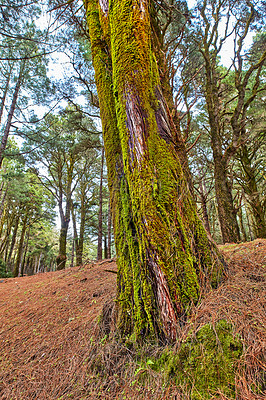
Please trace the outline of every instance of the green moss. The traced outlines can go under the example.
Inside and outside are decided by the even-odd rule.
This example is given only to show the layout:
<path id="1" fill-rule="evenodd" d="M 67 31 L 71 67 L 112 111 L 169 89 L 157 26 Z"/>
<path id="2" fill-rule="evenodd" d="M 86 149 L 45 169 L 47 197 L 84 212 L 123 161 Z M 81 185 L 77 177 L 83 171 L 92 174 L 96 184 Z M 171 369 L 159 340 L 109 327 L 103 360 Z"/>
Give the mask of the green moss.
<path id="1" fill-rule="evenodd" d="M 191 199 L 180 163 L 172 146 L 160 136 L 156 118 L 156 113 L 161 106 L 156 94 L 160 85 L 157 63 L 151 45 L 151 30 L 147 3 L 142 3 L 143 9 L 136 0 L 109 1 L 109 13 L 106 17 L 101 11 L 98 1 L 92 0 L 87 3 L 87 12 L 96 82 L 99 97 L 111 198 L 116 247 L 118 258 L 118 325 L 123 335 L 139 338 L 145 335 L 155 335 L 175 338 L 175 331 L 179 316 L 184 314 L 192 302 L 196 303 L 200 297 L 201 287 L 212 273 L 214 259 L 207 237 L 197 216 L 195 206 Z"/>
<path id="2" fill-rule="evenodd" d="M 237 363 L 243 351 L 243 346 L 239 338 L 232 333 L 232 326 L 224 320 L 220 320 L 215 326 L 208 324 L 202 327 L 195 335 L 189 334 L 189 335 L 176 354 L 171 350 L 165 351 L 159 359 L 154 361 L 152 368 L 158 371 L 164 371 L 167 380 L 175 381 L 178 386 L 186 388 L 190 393 L 190 400 L 205 400 L 209 399 L 220 391 L 231 398 L 235 398 L 235 375 L 237 372 Z"/>

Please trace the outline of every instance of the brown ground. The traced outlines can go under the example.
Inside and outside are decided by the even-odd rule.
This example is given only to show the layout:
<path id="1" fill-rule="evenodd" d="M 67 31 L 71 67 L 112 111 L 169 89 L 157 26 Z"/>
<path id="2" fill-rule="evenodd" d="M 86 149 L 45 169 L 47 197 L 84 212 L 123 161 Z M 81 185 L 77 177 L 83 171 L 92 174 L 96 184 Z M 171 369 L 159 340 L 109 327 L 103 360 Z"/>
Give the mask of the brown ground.
<path id="1" fill-rule="evenodd" d="M 34 399 L 42 400 L 51 399 L 68 399 L 67 393 L 75 387 L 77 374 L 85 385 L 86 377 L 86 359 L 88 351 L 94 339 L 95 325 L 104 303 L 114 297 L 116 280 L 116 274 L 104 270 L 116 270 L 115 262 L 107 263 L 92 265 L 60 271 L 40 274 L 33 276 L 1 280 L 0 287 L 0 400 L 23 399 L 23 400 Z M 69 397 L 77 399 L 81 397 Z"/>
<path id="2" fill-rule="evenodd" d="M 105 337 L 96 339 L 99 316 L 104 304 L 115 297 L 116 274 L 111 272 L 116 270 L 115 262 L 103 262 L 66 270 L 13 279 L 0 279 L 0 400 L 60 400 L 73 399 L 77 400 L 110 399 L 181 399 L 176 388 L 162 389 L 162 377 L 155 374 L 149 388 L 141 389 L 139 385 L 132 385 L 136 375 L 137 365 L 130 354 L 130 349 L 125 351 L 122 345 L 105 347 Z M 251 386 L 265 367 L 266 321 L 265 313 L 266 307 L 265 267 L 266 261 L 266 240 L 257 240 L 253 242 L 220 246 L 230 264 L 227 280 L 215 291 L 209 294 L 193 312 L 193 317 L 183 330 L 183 335 L 193 326 L 195 331 L 207 322 L 214 322 L 222 318 L 232 322 L 236 333 L 240 334 L 245 344 L 245 354 L 240 363 L 240 371 L 245 363 L 245 375 L 235 376 L 240 400 L 265 399 L 263 395 L 252 395 Z M 97 348 L 103 348 L 100 360 L 106 367 L 109 375 L 99 383 L 99 376 L 92 373 L 88 367 L 95 352 L 95 344 L 98 339 Z"/>

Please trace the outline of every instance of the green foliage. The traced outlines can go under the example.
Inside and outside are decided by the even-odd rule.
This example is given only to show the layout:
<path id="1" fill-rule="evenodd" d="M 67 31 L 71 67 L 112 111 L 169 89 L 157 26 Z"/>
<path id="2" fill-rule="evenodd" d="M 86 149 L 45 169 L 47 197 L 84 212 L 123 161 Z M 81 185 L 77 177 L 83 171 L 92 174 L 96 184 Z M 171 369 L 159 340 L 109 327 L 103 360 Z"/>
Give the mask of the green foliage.
<path id="1" fill-rule="evenodd" d="M 12 275 L 8 270 L 7 272 L 6 264 L 1 258 L 0 261 L 0 278 L 8 278 L 12 276 Z"/>

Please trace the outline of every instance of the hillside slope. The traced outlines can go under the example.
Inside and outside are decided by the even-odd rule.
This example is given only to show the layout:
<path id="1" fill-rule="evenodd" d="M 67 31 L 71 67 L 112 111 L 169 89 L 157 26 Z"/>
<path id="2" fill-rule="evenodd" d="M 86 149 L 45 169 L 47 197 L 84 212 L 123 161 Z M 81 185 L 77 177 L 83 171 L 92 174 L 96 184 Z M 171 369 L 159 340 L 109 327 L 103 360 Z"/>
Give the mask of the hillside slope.
<path id="1" fill-rule="evenodd" d="M 189 395 L 174 384 L 166 385 L 164 371 L 155 371 L 152 364 L 161 350 L 147 347 L 143 350 L 143 354 L 118 342 L 109 345 L 104 334 L 99 336 L 99 316 L 104 305 L 111 302 L 115 295 L 116 275 L 116 264 L 109 261 L 61 271 L 41 274 L 28 277 L 0 280 L 0 400 L 24 400 L 107 399 L 188 399 Z M 257 240 L 253 242 L 220 246 L 229 264 L 228 276 L 225 282 L 216 290 L 210 293 L 193 311 L 191 319 L 187 321 L 180 332 L 180 342 L 176 345 L 177 349 L 192 329 L 195 333 L 208 323 L 214 324 L 221 319 L 226 319 L 234 328 L 234 334 L 241 338 L 244 345 L 244 353 L 239 362 L 239 375 L 235 377 L 236 390 L 238 394 L 238 399 L 264 399 L 266 387 L 262 383 L 265 366 L 266 332 L 266 288 L 265 282 L 266 240 Z M 218 391 L 209 398 L 218 399 L 227 399 Z M 145 357 L 149 357 L 150 362 L 144 362 Z M 256 394 L 255 385 L 260 386 Z"/>

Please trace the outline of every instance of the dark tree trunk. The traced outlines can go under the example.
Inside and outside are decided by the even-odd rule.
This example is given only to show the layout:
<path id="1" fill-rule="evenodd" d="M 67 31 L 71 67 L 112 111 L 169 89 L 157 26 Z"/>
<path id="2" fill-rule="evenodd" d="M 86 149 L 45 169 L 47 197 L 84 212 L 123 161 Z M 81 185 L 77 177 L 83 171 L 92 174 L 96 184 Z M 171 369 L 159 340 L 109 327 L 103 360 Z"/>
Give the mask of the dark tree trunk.
<path id="1" fill-rule="evenodd" d="M 8 188 L 6 188 L 2 198 L 1 200 L 0 209 L 0 221 L 2 218 L 3 212 L 5 204 L 5 201 L 8 190 Z M 1 193 L 3 189 L 3 185 L 1 188 Z"/>
<path id="2" fill-rule="evenodd" d="M 67 235 L 70 217 L 70 203 L 69 205 L 67 201 L 66 208 L 66 213 L 64 213 L 63 208 L 62 202 L 59 202 L 59 210 L 61 223 L 59 241 L 59 254 L 56 259 L 57 266 L 57 270 L 60 270 L 65 269 L 67 257 L 66 255 L 67 239 Z"/>
<path id="3" fill-rule="evenodd" d="M 209 48 L 209 43 L 204 42 L 204 50 L 201 49 L 205 63 L 206 82 L 205 83 L 205 96 L 208 114 L 209 123 L 210 127 L 211 145 L 213 153 L 215 186 L 216 199 L 218 206 L 218 214 L 222 235 L 223 242 L 238 242 L 240 239 L 240 235 L 233 203 L 231 188 L 227 174 L 228 158 L 223 155 L 222 143 L 223 131 L 221 124 L 220 104 L 217 73 L 215 60 L 212 59 Z"/>
<path id="4" fill-rule="evenodd" d="M 5 86 L 3 90 L 3 95 L 1 100 L 0 109 L 0 124 L 1 122 L 3 113 L 5 104 L 6 98 L 8 91 L 10 80 L 12 70 L 12 66 L 10 66 L 9 72 L 8 72 Z"/>
<path id="5" fill-rule="evenodd" d="M 79 238 L 78 236 L 77 229 L 76 216 L 73 207 L 72 208 L 72 217 L 74 234 L 74 238 L 76 257 L 76 266 L 78 266 L 82 265 L 83 261 L 83 253 L 84 241 L 85 221 L 86 215 L 84 194 L 82 194 L 81 197 L 80 217 Z"/>
<path id="6" fill-rule="evenodd" d="M 79 237 L 76 255 L 76 262 L 77 266 L 79 266 L 83 264 L 83 258 L 84 238 L 85 226 L 86 216 L 85 197 L 85 193 L 83 193 L 82 196 L 81 201 L 80 218 Z"/>
<path id="7" fill-rule="evenodd" d="M 68 221 L 64 219 L 63 222 L 61 219 L 61 224 L 59 242 L 59 254 L 56 259 L 57 266 L 57 270 L 60 270 L 65 269 L 67 257 L 66 253 L 67 239 L 67 235 L 69 222 Z"/>
<path id="8" fill-rule="evenodd" d="M 203 220 L 205 228 L 210 235 L 211 233 L 209 219 L 207 208 L 207 196 L 205 192 L 204 186 L 201 180 L 199 188 L 200 190 L 200 199 L 202 207 L 202 210 Z"/>
<path id="9" fill-rule="evenodd" d="M 4 156 L 4 152 L 6 148 L 8 138 L 14 113 L 16 108 L 17 101 L 20 88 L 22 84 L 24 71 L 26 63 L 26 60 L 22 60 L 21 62 L 19 74 L 18 78 L 13 95 L 12 101 L 9 112 L 5 129 L 3 134 L 1 143 L 0 148 L 0 168 L 1 170 L 2 163 Z"/>
<path id="10" fill-rule="evenodd" d="M 17 232 L 19 224 L 20 216 L 18 215 L 15 220 L 15 224 L 13 230 L 11 243 L 7 260 L 7 265 L 10 266 L 12 256 L 14 248 L 16 242 Z"/>
<path id="11" fill-rule="evenodd" d="M 236 213 L 233 201 L 232 195 L 231 186 L 228 180 L 227 174 L 227 170 L 226 166 L 224 162 L 219 155 L 217 155 L 214 150 L 214 170 L 215 188 L 216 198 L 218 209 L 218 214 L 221 230 L 223 242 L 224 243 L 238 242 L 240 239 L 240 234 L 238 225 L 236 217 Z"/>
<path id="12" fill-rule="evenodd" d="M 75 250 L 75 238 L 73 238 L 72 243 L 72 248 L 71 257 L 71 261 L 70 266 L 71 268 L 74 267 Z"/>
<path id="13" fill-rule="evenodd" d="M 266 222 L 265 218 L 266 204 L 266 200 L 260 198 L 260 194 L 257 186 L 256 177 L 256 168 L 252 167 L 247 146 L 243 145 L 240 151 L 240 160 L 243 168 L 244 176 L 244 190 L 253 215 L 254 220 L 255 224 L 255 232 L 257 238 L 266 238 Z"/>
<path id="14" fill-rule="evenodd" d="M 108 236 L 104 235 L 104 259 L 107 259 L 108 258 L 107 253 L 107 237 Z"/>
<path id="15" fill-rule="evenodd" d="M 22 260 L 23 248 L 24 241 L 26 229 L 27 228 L 28 214 L 26 213 L 22 221 L 22 227 L 20 239 L 18 246 L 17 255 L 14 269 L 13 276 L 16 277 L 19 275 Z"/>
<path id="16" fill-rule="evenodd" d="M 26 257 L 28 249 L 29 238 L 30 234 L 30 227 L 27 232 L 27 237 L 25 245 L 23 245 L 23 248 L 22 253 L 24 253 L 23 257 L 22 258 L 21 269 L 20 276 L 24 276 L 24 271 L 25 267 Z"/>
<path id="17" fill-rule="evenodd" d="M 110 198 L 109 200 L 108 206 L 108 210 L 107 231 L 107 256 L 106 258 L 110 259 L 111 257 L 111 232 L 112 228 L 111 221 L 111 215 L 110 202 Z"/>
<path id="18" fill-rule="evenodd" d="M 11 231 L 15 216 L 12 213 L 11 216 L 7 216 L 5 230 L 5 235 L 2 241 L 0 248 L 0 254 L 4 253 L 5 250 L 8 245 L 9 241 L 9 239 Z M 1 231 L 2 233 L 3 226 L 1 226 Z"/>
<path id="19" fill-rule="evenodd" d="M 99 204 L 98 223 L 98 237 L 97 256 L 97 260 L 102 260 L 102 252 L 103 232 L 103 184 L 103 178 L 104 158 L 104 148 L 102 149 L 101 168 L 100 177 L 99 196 Z"/>

